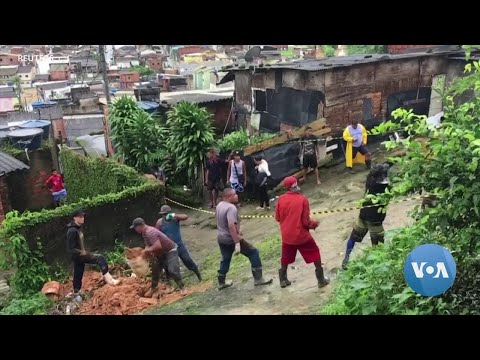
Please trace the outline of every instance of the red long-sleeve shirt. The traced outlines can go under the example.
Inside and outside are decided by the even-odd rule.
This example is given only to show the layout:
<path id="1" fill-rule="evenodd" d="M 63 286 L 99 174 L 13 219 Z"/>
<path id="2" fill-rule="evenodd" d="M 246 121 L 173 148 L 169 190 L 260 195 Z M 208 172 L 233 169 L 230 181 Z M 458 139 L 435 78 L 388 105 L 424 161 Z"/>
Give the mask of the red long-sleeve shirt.
<path id="1" fill-rule="evenodd" d="M 275 218 L 280 224 L 282 238 L 282 242 L 292 245 L 299 245 L 314 239 L 313 238 L 308 230 L 313 229 L 319 224 L 317 222 L 310 219 L 310 212 L 308 199 L 300 193 L 290 191 L 280 196 L 276 205 Z"/>
<path id="2" fill-rule="evenodd" d="M 51 184 L 52 186 L 51 190 L 54 192 L 58 192 L 64 189 L 62 176 L 60 174 L 56 174 L 50 176 L 45 183 L 46 185 Z"/>

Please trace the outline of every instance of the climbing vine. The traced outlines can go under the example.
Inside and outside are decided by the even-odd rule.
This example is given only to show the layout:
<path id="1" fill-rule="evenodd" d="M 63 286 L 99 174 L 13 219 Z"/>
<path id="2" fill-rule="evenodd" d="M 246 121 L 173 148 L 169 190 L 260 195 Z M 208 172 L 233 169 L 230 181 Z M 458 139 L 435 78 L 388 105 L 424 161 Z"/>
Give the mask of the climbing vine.
<path id="1" fill-rule="evenodd" d="M 132 168 L 110 159 L 83 157 L 68 149 L 63 148 L 60 154 L 68 195 L 68 202 L 70 203 L 79 201 L 81 199 L 91 198 L 103 194 L 115 193 L 123 190 L 128 187 L 140 185 L 144 179 Z"/>

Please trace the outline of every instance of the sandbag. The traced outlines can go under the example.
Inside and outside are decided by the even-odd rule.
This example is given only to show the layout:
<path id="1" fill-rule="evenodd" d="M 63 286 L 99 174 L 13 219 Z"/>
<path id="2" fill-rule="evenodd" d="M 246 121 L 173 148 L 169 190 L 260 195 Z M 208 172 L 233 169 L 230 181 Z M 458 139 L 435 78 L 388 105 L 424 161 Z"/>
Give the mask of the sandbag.
<path id="1" fill-rule="evenodd" d="M 125 258 L 127 263 L 132 270 L 135 275 L 140 278 L 145 278 L 149 274 L 150 270 L 150 265 L 149 256 L 145 253 L 143 248 L 136 247 L 134 248 L 126 248 L 124 251 Z"/>

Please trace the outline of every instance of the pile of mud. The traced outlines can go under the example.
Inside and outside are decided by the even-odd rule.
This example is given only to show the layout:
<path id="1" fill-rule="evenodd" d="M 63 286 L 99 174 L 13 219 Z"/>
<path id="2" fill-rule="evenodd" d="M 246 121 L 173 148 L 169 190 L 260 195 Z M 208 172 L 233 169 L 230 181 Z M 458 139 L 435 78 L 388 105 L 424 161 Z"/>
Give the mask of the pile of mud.
<path id="1" fill-rule="evenodd" d="M 76 315 L 120 315 L 137 314 L 145 310 L 150 307 L 169 304 L 191 294 L 207 290 L 211 285 L 207 283 L 203 283 L 186 288 L 185 295 L 171 287 L 164 284 L 160 283 L 158 287 L 158 291 L 150 298 L 145 298 L 144 295 L 149 289 L 151 285 L 150 281 L 133 278 L 120 277 L 121 283 L 116 286 L 106 285 L 100 272 L 90 271 L 86 271 L 83 278 L 83 282 L 82 291 L 85 295 L 85 299 L 73 313 Z M 73 290 L 71 281 L 63 286 L 62 292 L 64 296 Z"/>

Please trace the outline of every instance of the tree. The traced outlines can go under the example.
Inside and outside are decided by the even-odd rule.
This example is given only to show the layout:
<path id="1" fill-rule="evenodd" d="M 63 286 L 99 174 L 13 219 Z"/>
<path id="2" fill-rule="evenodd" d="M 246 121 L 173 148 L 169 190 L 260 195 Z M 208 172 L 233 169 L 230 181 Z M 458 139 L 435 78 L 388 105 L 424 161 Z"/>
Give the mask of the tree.
<path id="1" fill-rule="evenodd" d="M 149 67 L 140 65 L 135 65 L 137 66 L 133 66 L 130 68 L 134 71 L 136 71 L 139 73 L 140 77 L 146 77 L 154 74 L 155 72 L 151 69 Z"/>
<path id="2" fill-rule="evenodd" d="M 134 100 L 126 96 L 122 96 L 111 105 L 109 116 L 109 120 L 111 127 L 111 131 L 112 141 L 116 151 L 116 156 L 122 158 L 124 163 L 135 168 L 139 171 L 143 172 L 147 172 L 154 163 L 159 161 L 162 157 L 162 151 L 166 136 L 166 130 L 149 114 L 139 108 Z"/>
<path id="3" fill-rule="evenodd" d="M 386 52 L 385 45 L 348 45 L 348 55 L 367 54 L 373 54 L 384 53 Z"/>
<path id="4" fill-rule="evenodd" d="M 167 112 L 167 126 L 169 131 L 169 135 L 167 143 L 167 148 L 170 154 L 175 154 L 176 166 L 176 172 L 186 171 L 189 183 L 193 186 L 199 175 L 197 171 L 198 167 L 204 162 L 207 153 L 214 141 L 214 130 L 212 124 L 212 114 L 195 104 L 187 102 L 181 102 Z"/>
<path id="5" fill-rule="evenodd" d="M 19 106 L 22 110 L 22 107 L 23 109 L 21 96 L 22 92 L 21 83 L 21 79 L 19 76 L 15 76 L 13 80 L 14 87 L 17 97 L 19 104 Z"/>
<path id="6" fill-rule="evenodd" d="M 391 192 L 375 198 L 382 203 L 387 203 L 396 197 L 425 191 L 436 196 L 437 204 L 434 208 L 423 211 L 414 211 L 415 224 L 404 229 L 394 236 L 390 243 L 368 250 L 356 261 L 351 262 L 349 267 L 342 275 L 334 299 L 324 311 L 329 313 L 366 314 L 480 314 L 477 303 L 480 296 L 480 262 L 478 258 L 480 247 L 480 167 L 480 99 L 477 95 L 480 90 L 480 65 L 477 60 L 466 65 L 465 71 L 467 76 L 455 80 L 446 91 L 438 90 L 442 93 L 444 108 L 444 119 L 439 128 L 433 128 L 426 123 L 426 116 L 417 116 L 410 110 L 398 109 L 393 112 L 394 119 L 378 127 L 374 132 L 380 133 L 398 127 L 405 129 L 408 135 L 407 139 L 400 142 L 385 142 L 387 149 L 405 148 L 405 156 L 392 158 L 399 175 L 393 179 L 394 186 Z M 450 250 L 457 264 L 457 275 L 453 287 L 440 297 L 426 298 L 414 293 L 404 281 L 403 268 L 406 257 L 416 246 L 428 243 L 440 244 Z"/>

